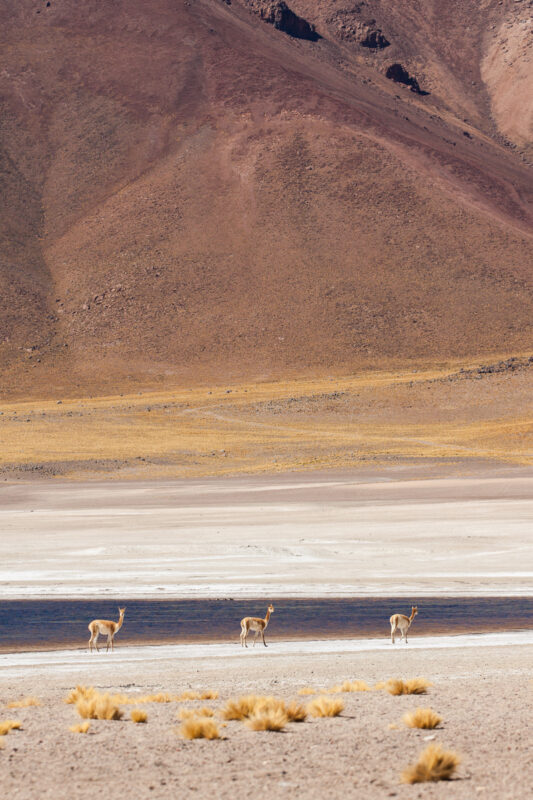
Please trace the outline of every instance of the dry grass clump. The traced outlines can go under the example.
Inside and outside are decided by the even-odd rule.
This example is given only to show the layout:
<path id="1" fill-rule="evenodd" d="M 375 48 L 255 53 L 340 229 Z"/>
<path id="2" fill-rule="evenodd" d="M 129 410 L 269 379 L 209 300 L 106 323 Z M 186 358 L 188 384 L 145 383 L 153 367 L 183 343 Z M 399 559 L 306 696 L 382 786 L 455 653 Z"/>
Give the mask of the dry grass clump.
<path id="1" fill-rule="evenodd" d="M 311 695 L 320 694 L 321 690 L 317 689 L 314 689 L 310 687 L 304 687 L 300 689 L 299 689 L 297 693 L 298 695 L 303 696 Z"/>
<path id="2" fill-rule="evenodd" d="M 23 708 L 33 706 L 38 706 L 42 705 L 41 701 L 37 698 L 30 696 L 20 700 L 11 702 L 7 704 L 7 708 Z"/>
<path id="3" fill-rule="evenodd" d="M 433 684 L 424 678 L 415 678 L 404 681 L 400 679 L 391 679 L 387 681 L 384 687 L 389 694 L 396 696 L 412 694 L 424 694 L 427 692 L 427 688 Z"/>
<path id="4" fill-rule="evenodd" d="M 324 696 L 318 697 L 307 705 L 307 711 L 314 717 L 331 717 L 338 716 L 344 709 L 344 705 L 341 699 L 335 698 L 331 698 Z"/>
<path id="5" fill-rule="evenodd" d="M 279 707 L 276 708 L 267 706 L 260 710 L 255 711 L 249 718 L 245 720 L 245 725 L 252 730 L 257 731 L 263 731 L 267 730 L 274 731 L 279 731 L 284 728 L 288 721 L 288 717 L 283 708 Z"/>
<path id="6" fill-rule="evenodd" d="M 214 710 L 208 707 L 203 707 L 198 709 L 189 709 L 183 708 L 179 710 L 177 715 L 178 719 L 183 720 L 189 719 L 195 717 L 214 717 Z"/>
<path id="7" fill-rule="evenodd" d="M 133 709 L 130 714 L 131 719 L 135 723 L 146 723 L 148 715 L 146 711 L 139 709 Z"/>
<path id="8" fill-rule="evenodd" d="M 76 725 L 70 726 L 69 730 L 72 732 L 76 733 L 85 734 L 87 733 L 90 727 L 90 721 L 86 721 L 84 722 Z"/>
<path id="9" fill-rule="evenodd" d="M 184 720 L 179 729 L 179 734 L 181 738 L 189 740 L 203 738 L 211 740 L 221 738 L 217 724 L 212 718 L 207 717 L 194 716 Z"/>
<path id="10" fill-rule="evenodd" d="M 95 693 L 95 689 L 92 687 L 87 687 L 78 685 L 75 689 L 71 690 L 68 696 L 65 698 L 64 702 L 68 704 L 75 704 L 81 699 L 87 699 Z"/>
<path id="11" fill-rule="evenodd" d="M 335 686 L 328 690 L 328 693 L 355 692 L 360 692 L 371 691 L 371 687 L 364 681 L 358 680 L 354 681 L 350 681 L 346 680 L 341 684 Z"/>
<path id="12" fill-rule="evenodd" d="M 237 699 L 229 699 L 224 707 L 221 709 L 220 714 L 224 720 L 242 720 L 252 715 L 259 700 L 265 699 L 254 695 L 249 695 L 247 696 L 242 696 Z"/>
<path id="13" fill-rule="evenodd" d="M 440 745 L 435 745 L 431 744 L 420 755 L 418 761 L 404 770 L 401 776 L 402 782 L 411 784 L 416 783 L 432 781 L 433 782 L 445 780 L 450 780 L 460 762 L 460 757 L 455 752 L 443 750 Z"/>
<path id="14" fill-rule="evenodd" d="M 93 690 L 93 692 L 89 697 L 79 699 L 76 704 L 76 709 L 82 718 L 91 719 L 114 720 L 120 720 L 124 714 L 109 694 L 101 694 Z"/>
<path id="15" fill-rule="evenodd" d="M 201 692 L 200 699 L 203 700 L 214 700 L 218 699 L 219 695 L 219 691 L 209 690 L 203 690 L 205 691 Z"/>
<path id="16" fill-rule="evenodd" d="M 22 729 L 22 725 L 21 721 L 8 719 L 0 722 L 0 736 L 7 735 L 11 730 L 18 729 Z"/>
<path id="17" fill-rule="evenodd" d="M 430 708 L 419 708 L 412 712 L 406 713 L 402 719 L 407 726 L 411 728 L 430 729 L 434 729 L 442 722 L 442 718 Z"/>
<path id="18" fill-rule="evenodd" d="M 179 697 L 175 698 L 180 701 L 196 700 L 205 699 L 210 699 L 207 697 L 203 698 L 200 692 L 191 690 L 185 690 Z"/>
<path id="19" fill-rule="evenodd" d="M 289 722 L 303 722 L 307 717 L 307 713 L 306 708 L 295 700 L 294 700 L 287 704 L 285 708 L 285 712 L 287 716 Z"/>
<path id="20" fill-rule="evenodd" d="M 180 699 L 176 696 L 172 695 L 168 693 L 157 693 L 155 694 L 145 695 L 135 699 L 128 701 L 133 702 L 136 704 L 141 703 L 168 703 L 176 701 Z"/>

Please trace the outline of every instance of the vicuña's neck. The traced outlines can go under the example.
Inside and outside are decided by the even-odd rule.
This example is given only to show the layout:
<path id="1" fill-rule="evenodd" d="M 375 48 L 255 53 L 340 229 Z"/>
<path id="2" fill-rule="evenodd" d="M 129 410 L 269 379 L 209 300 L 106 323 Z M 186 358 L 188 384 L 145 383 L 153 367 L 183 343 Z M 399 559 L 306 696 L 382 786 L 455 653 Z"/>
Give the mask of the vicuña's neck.
<path id="1" fill-rule="evenodd" d="M 416 612 L 412 611 L 410 617 L 409 615 L 409 620 L 411 623 L 414 618 L 415 614 L 415 613 Z"/>
<path id="2" fill-rule="evenodd" d="M 122 627 L 124 616 L 125 615 L 121 614 L 118 621 L 117 626 L 117 630 L 118 630 Z"/>
<path id="3" fill-rule="evenodd" d="M 270 609 L 268 609 L 266 614 L 265 621 L 267 623 L 268 623 L 271 613 Z"/>

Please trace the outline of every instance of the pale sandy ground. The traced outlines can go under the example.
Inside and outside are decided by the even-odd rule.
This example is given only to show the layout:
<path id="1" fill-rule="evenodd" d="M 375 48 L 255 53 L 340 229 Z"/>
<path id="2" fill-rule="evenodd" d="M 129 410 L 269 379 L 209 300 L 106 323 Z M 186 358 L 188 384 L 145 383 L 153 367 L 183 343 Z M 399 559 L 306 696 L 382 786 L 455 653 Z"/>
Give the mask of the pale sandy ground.
<path id="1" fill-rule="evenodd" d="M 68 651 L 0 655 L 0 703 L 30 694 L 40 696 L 44 706 L 13 710 L 0 706 L 0 719 L 16 717 L 25 728 L 1 738 L 0 778 L 3 796 L 19 800 L 107 798 L 246 798 L 266 794 L 272 798 L 406 798 L 523 800 L 533 796 L 533 758 L 531 729 L 533 640 L 531 632 L 458 637 L 417 637 L 414 629 L 409 645 L 392 647 L 387 641 L 271 642 L 270 648 L 242 651 L 237 644 L 119 647 L 113 655 Z M 284 594 L 399 593 L 532 594 L 533 477 L 524 472 L 482 479 L 396 480 L 337 475 L 118 485 L 46 484 L 3 487 L 0 496 L 1 597 L 116 595 L 160 596 L 280 593 Z M 68 732 L 77 714 L 61 700 L 75 684 L 91 684 L 105 691 L 179 693 L 187 688 L 220 690 L 218 706 L 230 696 L 253 692 L 292 698 L 301 686 L 327 687 L 349 678 L 369 681 L 421 675 L 434 681 L 427 697 L 394 697 L 382 692 L 343 695 L 347 707 L 340 718 L 290 725 L 283 733 L 253 732 L 232 721 L 223 731 L 225 740 L 182 742 L 175 733 L 177 704 L 148 705 L 148 725 L 135 726 L 132 722 L 93 722 L 86 737 Z M 402 786 L 399 773 L 427 744 L 426 733 L 402 728 L 402 713 L 431 705 L 445 720 L 435 739 L 462 754 L 458 779 L 446 784 Z"/>
<path id="2" fill-rule="evenodd" d="M 0 770 L 3 796 L 26 800 L 41 798 L 134 798 L 249 798 L 264 794 L 272 798 L 421 798 L 525 800 L 533 795 L 533 760 L 531 726 L 533 644 L 531 634 L 506 637 L 457 637 L 444 648 L 434 639 L 412 638 L 412 647 L 365 643 L 366 648 L 335 649 L 335 643 L 275 643 L 268 648 L 241 652 L 237 645 L 184 646 L 180 648 L 119 648 L 113 656 L 58 653 L 52 665 L 49 654 L 32 654 L 33 666 L 4 658 L 0 666 L 0 699 L 5 702 L 29 693 L 42 697 L 44 706 L 14 710 L 0 709 L 0 719 L 14 716 L 23 722 L 24 730 L 8 734 L 0 751 Z M 207 704 L 217 708 L 230 696 L 253 692 L 291 698 L 301 686 L 328 687 L 349 677 L 373 682 L 392 676 L 409 677 L 424 675 L 435 683 L 426 697 L 393 697 L 382 691 L 342 695 L 346 709 L 339 718 L 291 724 L 282 733 L 249 731 L 241 723 L 231 722 L 223 729 L 224 741 L 181 741 L 175 732 L 178 703 L 146 705 L 149 723 L 92 721 L 90 733 L 84 736 L 68 732 L 77 717 L 73 706 L 62 704 L 62 697 L 77 683 L 93 684 L 103 690 L 137 693 L 164 691 L 179 693 L 185 689 L 219 689 L 220 699 Z M 462 754 L 462 764 L 453 783 L 402 786 L 399 773 L 428 743 L 424 738 L 435 733 L 437 742 Z M 429 706 L 443 716 L 442 728 L 432 732 L 404 729 L 400 719 L 406 711 Z"/>
<path id="3" fill-rule="evenodd" d="M 54 483 L 6 485 L 0 489 L 0 593 L 5 599 L 38 596 L 178 597 L 187 596 L 394 594 L 417 595 L 484 594 L 533 594 L 533 473 L 529 469 L 504 471 L 500 477 L 419 479 L 414 474 L 392 469 L 380 475 L 348 474 L 289 474 L 273 477 L 120 483 Z"/>

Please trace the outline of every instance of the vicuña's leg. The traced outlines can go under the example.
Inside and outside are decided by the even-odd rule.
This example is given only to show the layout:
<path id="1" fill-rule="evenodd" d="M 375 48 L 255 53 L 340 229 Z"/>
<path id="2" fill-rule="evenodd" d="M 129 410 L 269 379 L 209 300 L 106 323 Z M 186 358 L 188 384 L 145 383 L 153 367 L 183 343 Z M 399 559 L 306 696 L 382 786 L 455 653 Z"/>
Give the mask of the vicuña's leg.
<path id="1" fill-rule="evenodd" d="M 396 627 L 393 622 L 392 624 L 391 622 L 391 643 L 394 644 L 395 644 L 395 639 Z"/>
<path id="2" fill-rule="evenodd" d="M 111 641 L 111 634 L 108 634 L 106 650 L 106 654 L 109 650 L 109 648 Z"/>
<path id="3" fill-rule="evenodd" d="M 265 647 L 267 647 L 264 636 L 264 631 L 261 631 L 262 640 Z"/>
<path id="4" fill-rule="evenodd" d="M 253 642 L 253 646 L 254 648 L 257 639 L 260 632 L 256 630 Z"/>
<path id="5" fill-rule="evenodd" d="M 241 634 L 242 640 L 244 643 L 244 647 L 248 648 L 247 647 L 247 641 L 248 629 L 243 628 Z"/>

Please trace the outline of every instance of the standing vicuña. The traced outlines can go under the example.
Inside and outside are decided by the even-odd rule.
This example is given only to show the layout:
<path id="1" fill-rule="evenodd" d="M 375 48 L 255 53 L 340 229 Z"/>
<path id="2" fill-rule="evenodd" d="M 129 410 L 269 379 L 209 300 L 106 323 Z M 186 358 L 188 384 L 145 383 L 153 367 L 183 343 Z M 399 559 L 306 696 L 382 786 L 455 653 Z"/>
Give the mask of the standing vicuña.
<path id="1" fill-rule="evenodd" d="M 268 624 L 270 616 L 274 611 L 274 606 L 270 603 L 265 618 L 250 617 L 246 617 L 241 620 L 241 632 L 240 636 L 241 646 L 247 647 L 246 639 L 250 630 L 255 631 L 255 636 L 253 642 L 254 647 L 258 636 L 260 633 L 264 645 L 267 646 L 264 637 L 264 632 Z"/>
<path id="2" fill-rule="evenodd" d="M 99 634 L 107 635 L 107 643 L 106 652 L 108 652 L 110 643 L 112 651 L 113 651 L 114 636 L 122 626 L 126 608 L 119 608 L 119 618 L 118 622 L 98 619 L 94 620 L 88 625 L 91 635 L 89 642 L 89 646 L 91 653 L 92 651 L 93 643 L 98 653 L 99 651 L 97 644 Z"/>
<path id="3" fill-rule="evenodd" d="M 395 641 L 396 630 L 400 630 L 402 639 L 407 643 L 407 633 L 415 616 L 417 615 L 418 611 L 417 606 L 412 607 L 411 615 L 408 617 L 402 614 L 395 614 L 390 617 L 391 631 L 391 641 L 394 645 Z"/>

